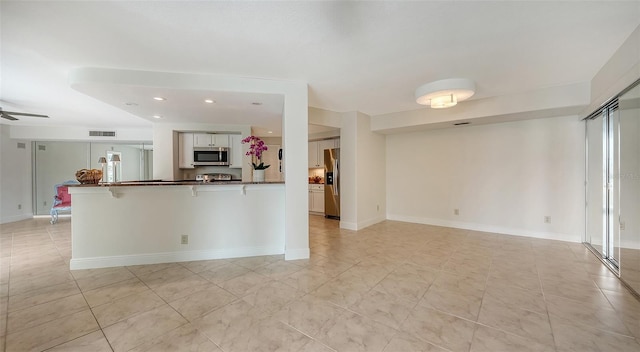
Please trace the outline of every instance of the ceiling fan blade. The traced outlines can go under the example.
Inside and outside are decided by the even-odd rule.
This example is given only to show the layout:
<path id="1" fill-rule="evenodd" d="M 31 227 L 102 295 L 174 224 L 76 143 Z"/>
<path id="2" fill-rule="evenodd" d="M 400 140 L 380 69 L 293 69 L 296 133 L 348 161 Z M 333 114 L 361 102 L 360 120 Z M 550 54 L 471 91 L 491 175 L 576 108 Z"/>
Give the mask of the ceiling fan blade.
<path id="1" fill-rule="evenodd" d="M 24 113 L 17 112 L 3 111 L 3 114 L 15 115 L 22 116 L 40 117 L 45 118 L 49 118 L 49 116 L 45 115 L 36 114 Z"/>
<path id="2" fill-rule="evenodd" d="M 18 120 L 18 119 L 14 117 L 4 113 L 5 112 L 0 112 L 0 117 L 4 118 L 8 120 L 14 121 Z"/>

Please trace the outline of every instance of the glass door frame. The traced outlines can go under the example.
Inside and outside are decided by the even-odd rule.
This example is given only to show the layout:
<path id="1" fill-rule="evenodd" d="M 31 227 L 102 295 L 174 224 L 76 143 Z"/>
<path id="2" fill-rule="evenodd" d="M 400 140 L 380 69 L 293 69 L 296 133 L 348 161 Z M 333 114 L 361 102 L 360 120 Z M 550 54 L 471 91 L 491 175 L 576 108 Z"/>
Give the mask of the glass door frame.
<path id="1" fill-rule="evenodd" d="M 615 203 L 620 199 L 614 192 L 620 188 L 615 181 L 617 164 L 615 158 L 619 157 L 616 147 L 619 142 L 619 125 L 615 117 L 618 112 L 617 98 L 615 99 L 585 119 L 585 145 L 586 149 L 585 158 L 585 235 L 584 243 L 593 252 L 617 273 L 619 273 L 619 259 L 615 252 L 617 231 L 619 224 L 617 213 L 619 209 Z M 602 184 L 597 187 L 601 187 L 603 204 L 589 204 L 589 187 L 594 187 L 589 181 L 589 131 L 588 120 L 595 120 L 602 118 L 602 176 Z M 589 233 L 589 209 L 594 206 L 602 209 L 602 241 L 601 252 L 593 246 Z"/>

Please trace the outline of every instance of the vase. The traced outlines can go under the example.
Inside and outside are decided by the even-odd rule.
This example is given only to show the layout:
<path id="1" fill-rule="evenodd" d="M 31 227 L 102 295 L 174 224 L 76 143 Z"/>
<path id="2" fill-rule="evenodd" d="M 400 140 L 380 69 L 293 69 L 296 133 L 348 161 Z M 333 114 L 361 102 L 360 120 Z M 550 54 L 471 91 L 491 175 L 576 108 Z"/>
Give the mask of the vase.
<path id="1" fill-rule="evenodd" d="M 260 170 L 254 169 L 253 172 L 253 182 L 264 182 L 265 180 L 265 170 L 263 169 L 258 169 Z"/>

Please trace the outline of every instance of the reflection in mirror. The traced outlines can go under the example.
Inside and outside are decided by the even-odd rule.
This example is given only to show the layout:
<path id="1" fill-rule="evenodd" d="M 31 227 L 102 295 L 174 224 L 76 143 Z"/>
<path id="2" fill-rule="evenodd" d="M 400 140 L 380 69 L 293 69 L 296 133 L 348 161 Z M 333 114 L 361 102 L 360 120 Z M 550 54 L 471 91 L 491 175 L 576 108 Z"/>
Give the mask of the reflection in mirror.
<path id="1" fill-rule="evenodd" d="M 619 152 L 620 214 L 620 277 L 637 292 L 640 293 L 640 84 L 619 97 L 619 111 L 620 117 L 619 136 Z"/>
<path id="2" fill-rule="evenodd" d="M 603 190 L 604 180 L 603 147 L 604 124 L 602 115 L 594 119 L 587 120 L 587 179 L 587 205 L 586 242 L 589 244 L 602 255 L 603 253 L 603 234 L 605 231 L 605 196 Z"/>
<path id="3" fill-rule="evenodd" d="M 105 164 L 104 169 L 99 157 L 106 157 L 108 163 L 107 152 L 119 152 L 122 160 L 117 165 L 118 181 L 141 180 L 153 179 L 153 147 L 151 143 L 130 143 L 126 144 L 110 143 L 66 142 L 33 142 L 34 158 L 34 215 L 48 215 L 52 205 L 55 185 L 69 180 L 75 180 L 75 171 L 85 168 L 99 169 L 106 173 L 109 163 Z M 104 174 L 103 181 L 107 181 Z"/>

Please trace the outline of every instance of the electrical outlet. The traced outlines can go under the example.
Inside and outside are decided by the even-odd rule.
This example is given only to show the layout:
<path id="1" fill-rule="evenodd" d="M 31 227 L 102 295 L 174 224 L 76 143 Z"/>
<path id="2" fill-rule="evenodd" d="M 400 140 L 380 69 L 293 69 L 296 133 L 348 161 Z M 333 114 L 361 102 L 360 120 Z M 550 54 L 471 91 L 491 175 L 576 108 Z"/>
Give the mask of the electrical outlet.
<path id="1" fill-rule="evenodd" d="M 188 244 L 188 235 L 181 235 L 181 244 Z"/>
<path id="2" fill-rule="evenodd" d="M 544 219 L 544 223 L 551 223 L 551 217 L 549 216 L 545 216 Z"/>
<path id="3" fill-rule="evenodd" d="M 626 230 L 626 226 L 625 222 L 620 222 L 620 230 L 624 230 L 622 231 Z"/>
<path id="4" fill-rule="evenodd" d="M 22 205 L 20 204 L 18 204 L 18 210 L 21 210 L 22 209 Z"/>
<path id="5" fill-rule="evenodd" d="M 453 211 L 454 215 L 459 215 L 459 209 L 454 209 Z"/>

